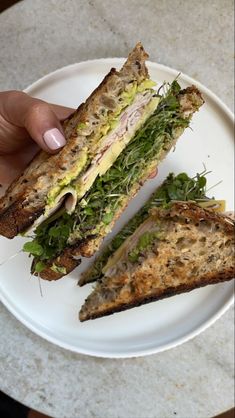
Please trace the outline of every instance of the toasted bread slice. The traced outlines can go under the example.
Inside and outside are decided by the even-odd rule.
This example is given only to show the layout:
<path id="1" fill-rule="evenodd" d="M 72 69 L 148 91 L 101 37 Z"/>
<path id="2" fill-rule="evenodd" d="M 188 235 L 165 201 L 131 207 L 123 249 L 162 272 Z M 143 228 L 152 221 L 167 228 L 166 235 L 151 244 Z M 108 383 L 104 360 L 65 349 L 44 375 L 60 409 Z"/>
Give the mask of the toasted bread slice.
<path id="1" fill-rule="evenodd" d="M 64 186 L 69 185 L 72 180 L 76 178 L 89 162 L 88 153 L 94 155 L 99 142 L 96 134 L 98 129 L 105 125 L 106 120 L 120 108 L 120 95 L 126 90 L 127 86 L 134 82 L 139 84 L 148 77 L 148 72 L 144 62 L 148 56 L 139 42 L 130 54 L 122 69 L 118 72 L 114 67 L 90 96 L 85 103 L 81 104 L 74 114 L 63 123 L 64 132 L 67 142 L 65 147 L 55 155 L 49 155 L 43 151 L 38 153 L 21 176 L 12 183 L 6 192 L 4 197 L 0 198 L 0 234 L 8 238 L 13 238 L 19 233 L 24 231 L 28 228 L 44 213 L 48 195 L 52 189 L 61 184 Z"/>
<path id="2" fill-rule="evenodd" d="M 231 219 L 207 209 L 203 209 L 193 203 L 178 202 L 171 205 L 169 209 L 153 208 L 149 217 L 126 242 L 123 247 L 104 268 L 105 274 L 88 298 L 80 311 L 79 317 L 81 321 L 97 318 L 181 293 L 190 291 L 196 288 L 233 279 L 234 275 L 234 223 Z"/>
<path id="3" fill-rule="evenodd" d="M 80 260 L 81 256 L 90 257 L 98 250 L 104 238 L 112 229 L 116 221 L 122 213 L 130 201 L 136 194 L 152 172 L 165 157 L 170 150 L 175 145 L 177 140 L 181 135 L 187 125 L 181 126 L 178 123 L 176 127 L 170 123 L 168 129 L 171 133 L 170 137 L 168 132 L 166 132 L 162 146 L 156 152 L 154 159 L 153 159 L 145 165 L 139 176 L 127 194 L 125 189 L 123 192 L 122 200 L 120 204 L 117 208 L 111 221 L 108 225 L 102 224 L 96 225 L 94 231 L 84 240 L 76 240 L 69 245 L 57 256 L 46 262 L 45 268 L 40 273 L 40 277 L 47 280 L 56 280 L 62 277 L 67 273 L 71 272 L 76 266 L 80 264 Z M 180 110 L 182 118 L 189 121 L 194 113 L 197 111 L 204 102 L 199 91 L 196 87 L 193 86 L 181 91 L 177 96 L 180 104 Z M 32 271 L 34 271 L 34 265 L 37 260 L 35 260 L 32 267 Z M 56 269 L 52 267 L 55 265 L 60 267 Z M 97 228 L 99 232 L 97 234 Z"/>

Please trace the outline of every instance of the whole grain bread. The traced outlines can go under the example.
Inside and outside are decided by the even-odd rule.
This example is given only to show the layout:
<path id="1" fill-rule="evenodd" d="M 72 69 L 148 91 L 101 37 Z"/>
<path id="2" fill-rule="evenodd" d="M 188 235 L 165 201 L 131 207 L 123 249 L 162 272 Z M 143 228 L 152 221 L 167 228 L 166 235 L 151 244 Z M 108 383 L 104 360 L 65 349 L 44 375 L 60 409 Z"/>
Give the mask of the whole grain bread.
<path id="1" fill-rule="evenodd" d="M 168 209 L 153 208 L 149 219 L 155 222 L 157 226 L 161 231 L 162 235 L 155 239 L 150 248 L 141 254 L 136 262 L 128 261 L 128 251 L 123 255 L 123 259 L 106 272 L 101 281 L 97 283 L 95 289 L 88 297 L 80 311 L 79 317 L 81 321 L 97 318 L 181 293 L 190 291 L 196 288 L 229 280 L 234 279 L 234 221 L 222 215 L 209 210 L 203 209 L 193 203 L 177 202 Z"/>
<path id="2" fill-rule="evenodd" d="M 13 238 L 19 233 L 30 227 L 39 216 L 44 212 L 47 196 L 50 190 L 54 187 L 67 176 L 69 172 L 75 172 L 79 160 L 85 149 L 89 149 L 89 152 L 94 154 L 98 145 L 95 133 L 99 127 L 103 125 L 107 117 L 117 110 L 120 105 L 119 98 L 121 93 L 125 90 L 129 83 L 136 81 L 138 84 L 149 76 L 145 63 L 148 56 L 140 42 L 139 42 L 130 54 L 126 62 L 120 71 L 112 68 L 109 73 L 86 101 L 80 105 L 73 115 L 70 116 L 63 124 L 64 131 L 67 141 L 66 146 L 54 155 L 50 155 L 43 151 L 39 152 L 19 178 L 14 181 L 0 200 L 0 234 L 8 238 Z M 78 130 L 77 125 L 86 123 L 86 129 Z M 81 166 L 80 171 L 84 168 L 85 161 Z"/>
<path id="3" fill-rule="evenodd" d="M 171 149 L 171 148 L 175 146 L 176 142 L 183 132 L 185 128 L 176 128 L 173 133 L 173 139 L 171 142 L 167 141 L 162 147 L 155 160 L 150 164 L 148 164 L 142 174 L 141 180 L 135 183 L 128 194 L 123 199 L 112 220 L 109 225 L 103 225 L 98 235 L 93 234 L 84 241 L 78 241 L 67 247 L 56 257 L 47 262 L 44 270 L 40 272 L 40 278 L 47 280 L 56 280 L 66 275 L 60 271 L 55 271 L 50 268 L 55 264 L 65 268 L 67 273 L 71 272 L 80 262 L 79 259 L 82 257 L 92 257 L 102 244 L 104 238 L 112 229 L 115 223 L 127 206 L 130 200 L 134 197 L 156 167 L 165 157 Z M 186 118 L 191 118 L 204 102 L 199 90 L 194 86 L 192 86 L 180 91 L 179 98 L 182 116 Z M 34 263 L 31 270 L 34 271 Z"/>

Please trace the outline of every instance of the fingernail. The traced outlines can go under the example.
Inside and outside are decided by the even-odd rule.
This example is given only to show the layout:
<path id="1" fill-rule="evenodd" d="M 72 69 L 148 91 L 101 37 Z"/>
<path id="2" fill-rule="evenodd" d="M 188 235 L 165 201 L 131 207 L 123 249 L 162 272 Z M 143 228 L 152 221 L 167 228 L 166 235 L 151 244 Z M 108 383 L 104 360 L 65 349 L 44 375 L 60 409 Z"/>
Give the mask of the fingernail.
<path id="1" fill-rule="evenodd" d="M 45 143 L 51 150 L 55 150 L 60 148 L 64 146 L 66 144 L 66 140 L 65 139 L 61 132 L 56 128 L 54 128 L 49 130 L 44 133 L 43 138 Z"/>

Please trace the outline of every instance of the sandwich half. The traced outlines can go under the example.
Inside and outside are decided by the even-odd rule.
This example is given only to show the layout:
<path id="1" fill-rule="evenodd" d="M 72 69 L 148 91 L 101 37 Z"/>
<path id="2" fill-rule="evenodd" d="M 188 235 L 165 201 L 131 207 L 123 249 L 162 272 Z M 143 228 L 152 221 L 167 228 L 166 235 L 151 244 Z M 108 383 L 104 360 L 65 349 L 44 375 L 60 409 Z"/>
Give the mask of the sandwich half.
<path id="1" fill-rule="evenodd" d="M 88 269 L 81 274 L 78 284 L 81 286 L 94 281 L 99 280 L 103 277 L 103 271 L 109 259 L 114 253 L 118 253 L 121 246 L 149 216 L 149 209 L 157 207 L 166 207 L 171 203 L 177 201 L 190 201 L 198 204 L 200 207 L 210 209 L 217 212 L 225 212 L 225 200 L 215 200 L 214 198 L 210 198 L 206 195 L 207 179 L 208 172 L 204 169 L 202 173 L 197 173 L 194 177 L 190 177 L 187 173 L 183 172 L 176 175 L 174 173 L 170 173 L 160 186 L 155 191 L 144 205 L 126 224 L 104 248 Z"/>
<path id="2" fill-rule="evenodd" d="M 63 123 L 64 132 L 67 140 L 66 146 L 56 155 L 49 155 L 41 150 L 21 176 L 11 184 L 4 197 L 0 199 L 0 234 L 8 238 L 12 238 L 19 234 L 28 231 L 31 235 L 35 228 L 63 206 L 66 213 L 72 213 L 76 205 L 93 183 L 96 177 L 105 173 L 137 130 L 154 110 L 159 100 L 151 86 L 155 84 L 150 80 L 146 66 L 145 61 L 148 56 L 139 42 L 132 52 L 121 70 L 112 69 L 97 88 L 72 116 Z"/>
<path id="3" fill-rule="evenodd" d="M 196 288 L 229 280 L 234 279 L 234 221 L 209 209 L 205 209 L 191 202 L 174 202 L 165 207 L 157 207 L 150 209 L 148 217 L 138 227 L 109 258 L 102 271 L 102 276 L 80 310 L 79 317 L 81 321 L 97 318 L 171 296 L 190 291 Z"/>

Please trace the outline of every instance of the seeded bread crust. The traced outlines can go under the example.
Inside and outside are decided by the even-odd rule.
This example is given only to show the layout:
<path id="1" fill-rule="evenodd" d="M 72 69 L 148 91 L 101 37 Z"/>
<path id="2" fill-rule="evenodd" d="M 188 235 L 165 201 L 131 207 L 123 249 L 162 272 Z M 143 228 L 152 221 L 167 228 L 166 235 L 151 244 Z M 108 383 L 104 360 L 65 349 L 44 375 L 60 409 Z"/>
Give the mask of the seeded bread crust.
<path id="1" fill-rule="evenodd" d="M 192 284 L 188 285 L 185 284 L 174 287 L 170 287 L 164 290 L 160 290 L 154 294 L 150 296 L 142 297 L 129 303 L 124 303 L 110 309 L 103 310 L 102 312 L 96 313 L 88 313 L 82 310 L 80 311 L 79 315 L 79 319 L 82 323 L 87 320 L 93 320 L 119 312 L 123 311 L 146 304 L 184 293 L 187 293 L 195 289 L 209 285 L 217 284 L 222 282 L 229 281 L 234 278 L 234 269 L 232 268 L 225 270 L 219 272 L 215 274 L 207 275 L 200 278 L 200 280 L 196 281 Z"/>
<path id="2" fill-rule="evenodd" d="M 127 206 L 130 200 L 134 197 L 156 167 L 165 157 L 168 153 L 175 145 L 178 139 L 184 131 L 178 128 L 174 135 L 174 140 L 163 149 L 162 150 L 160 155 L 156 161 L 153 161 L 151 165 L 148 165 L 142 177 L 141 181 L 135 184 L 129 194 L 122 202 L 122 204 L 119 208 L 110 224 L 102 230 L 98 236 L 92 236 L 83 242 L 74 243 L 74 245 L 65 249 L 59 256 L 52 259 L 47 263 L 45 269 L 40 274 L 40 278 L 47 280 L 57 280 L 64 276 L 64 274 L 60 273 L 51 272 L 51 268 L 53 264 L 65 267 L 67 274 L 71 272 L 79 264 L 73 257 L 92 257 L 102 244 L 104 238 L 112 229 L 115 223 Z M 182 113 L 185 117 L 192 116 L 200 107 L 204 102 L 200 92 L 194 85 L 183 90 L 179 94 Z M 66 262 L 62 265 L 62 260 Z"/>
<path id="3" fill-rule="evenodd" d="M 113 112 L 118 106 L 118 96 L 130 82 L 136 81 L 139 83 L 148 77 L 148 71 L 145 65 L 145 60 L 149 57 L 139 42 L 130 54 L 122 69 L 119 71 L 113 68 L 85 102 L 79 106 L 75 113 L 68 118 L 63 124 L 64 131 L 67 141 L 66 146 L 54 155 L 50 155 L 42 151 L 37 154 L 21 176 L 13 182 L 4 195 L 0 200 L 0 234 L 8 238 L 12 238 L 32 225 L 35 220 L 43 213 L 46 202 L 46 198 L 50 190 L 58 184 L 58 182 L 64 178 L 65 174 L 75 169 L 79 160 L 81 153 L 86 146 L 90 147 L 89 138 L 92 133 L 97 127 L 102 125 L 103 117 L 102 110 L 105 108 L 107 112 Z M 76 128 L 77 124 L 87 122 L 88 128 L 78 134 Z"/>
<path id="4" fill-rule="evenodd" d="M 171 218 L 182 216 L 183 218 L 190 219 L 196 222 L 202 221 L 210 221 L 216 224 L 217 223 L 223 226 L 225 233 L 232 236 L 234 235 L 234 220 L 227 216 L 217 212 L 211 210 L 207 210 L 203 208 L 192 202 L 175 202 L 169 210 L 161 208 L 155 208 L 151 209 L 150 213 L 157 216 L 160 219 L 164 219 L 168 217 Z"/>
<path id="5" fill-rule="evenodd" d="M 165 225 L 167 231 L 164 235 L 164 241 L 157 241 L 152 250 L 148 250 L 139 263 L 127 265 L 125 261 L 124 267 L 114 265 L 114 270 L 106 273 L 108 277 L 103 277 L 94 290 L 87 299 L 80 312 L 79 317 L 81 321 L 97 318 L 181 293 L 187 292 L 199 287 L 230 280 L 234 278 L 234 223 L 231 219 L 210 210 L 203 209 L 192 203 L 180 203 L 175 203 L 169 210 L 156 208 L 151 210 L 151 214 L 161 225 Z"/>

